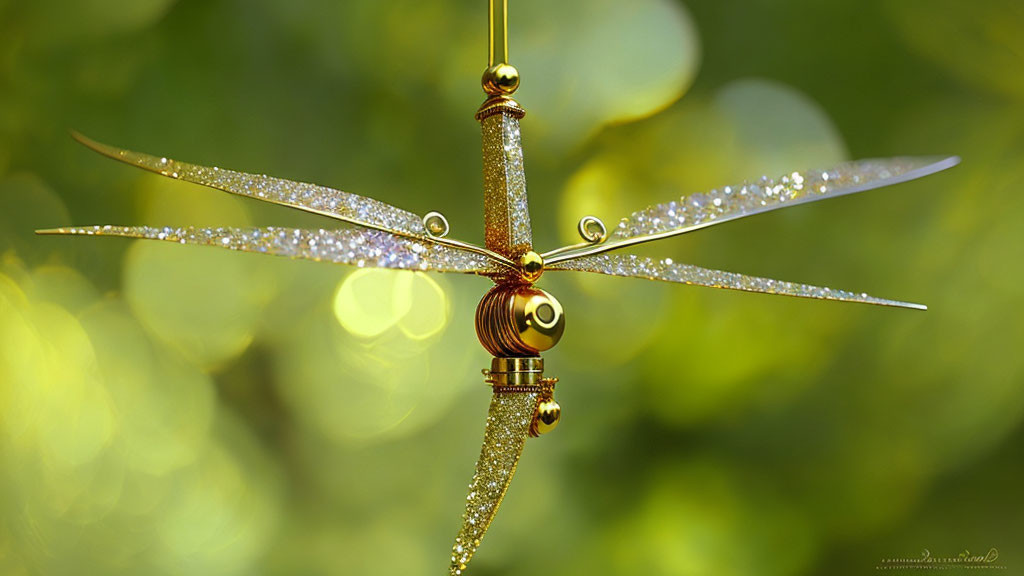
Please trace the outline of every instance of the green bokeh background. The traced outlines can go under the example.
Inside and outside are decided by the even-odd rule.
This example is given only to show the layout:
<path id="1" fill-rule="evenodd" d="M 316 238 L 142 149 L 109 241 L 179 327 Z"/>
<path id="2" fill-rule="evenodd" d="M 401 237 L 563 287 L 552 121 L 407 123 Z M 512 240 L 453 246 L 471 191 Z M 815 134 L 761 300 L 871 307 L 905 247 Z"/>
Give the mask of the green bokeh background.
<path id="1" fill-rule="evenodd" d="M 927 313 L 662 285 L 643 281 L 550 274 L 541 281 L 568 309 L 567 335 L 546 360 L 565 412 L 557 433 L 529 443 L 515 482 L 470 574 L 858 575 L 872 573 L 883 557 L 948 556 L 997 548 L 1006 574 L 1024 573 L 1024 313 L 1024 34 L 1024 8 L 1015 0 L 935 1 L 512 0 L 512 59 L 522 72 L 523 133 L 536 243 L 544 249 L 572 241 L 575 220 L 592 212 L 610 222 L 647 204 L 749 178 L 858 158 L 906 154 L 959 154 L 963 165 L 923 181 L 748 219 L 648 247 L 642 251 L 696 264 L 927 303 Z M 489 358 L 475 342 L 471 315 L 488 282 L 480 278 L 377 272 L 157 243 L 36 237 L 32 229 L 70 224 L 325 225 L 330 223 L 159 178 L 104 159 L 70 141 L 68 128 L 114 144 L 180 159 L 316 182 L 390 202 L 419 213 L 443 210 L 459 239 L 482 241 L 479 130 L 473 118 L 485 52 L 485 5 L 483 1 L 0 0 L 0 574 L 303 574 L 437 574 L 444 570 L 479 444 L 489 392 L 478 374 Z"/>

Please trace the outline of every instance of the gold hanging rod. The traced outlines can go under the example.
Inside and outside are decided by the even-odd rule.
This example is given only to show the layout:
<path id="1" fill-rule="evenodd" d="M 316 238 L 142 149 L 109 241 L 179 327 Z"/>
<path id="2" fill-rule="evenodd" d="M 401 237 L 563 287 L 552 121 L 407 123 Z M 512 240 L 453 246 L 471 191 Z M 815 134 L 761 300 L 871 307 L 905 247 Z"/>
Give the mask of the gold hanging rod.
<path id="1" fill-rule="evenodd" d="M 488 41 L 489 45 L 488 60 L 488 66 L 482 77 L 482 85 L 485 92 L 490 96 L 508 96 L 515 92 L 519 85 L 519 74 L 517 69 L 508 63 L 508 0 L 488 0 Z"/>
<path id="2" fill-rule="evenodd" d="M 508 63 L 508 30 L 507 26 L 508 14 L 508 0 L 488 0 L 489 4 L 489 50 L 488 67 Z"/>

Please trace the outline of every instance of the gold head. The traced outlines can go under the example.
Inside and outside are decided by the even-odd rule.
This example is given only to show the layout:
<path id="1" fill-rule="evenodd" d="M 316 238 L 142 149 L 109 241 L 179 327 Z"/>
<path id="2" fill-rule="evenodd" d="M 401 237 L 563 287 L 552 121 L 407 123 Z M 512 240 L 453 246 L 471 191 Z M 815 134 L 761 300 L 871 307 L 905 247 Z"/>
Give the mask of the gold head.
<path id="1" fill-rule="evenodd" d="M 550 294 L 528 283 L 509 283 L 497 285 L 484 295 L 477 308 L 475 324 L 478 338 L 486 350 L 496 357 L 506 358 L 533 357 L 555 346 L 563 334 L 565 322 L 564 313 L 560 303 Z"/>

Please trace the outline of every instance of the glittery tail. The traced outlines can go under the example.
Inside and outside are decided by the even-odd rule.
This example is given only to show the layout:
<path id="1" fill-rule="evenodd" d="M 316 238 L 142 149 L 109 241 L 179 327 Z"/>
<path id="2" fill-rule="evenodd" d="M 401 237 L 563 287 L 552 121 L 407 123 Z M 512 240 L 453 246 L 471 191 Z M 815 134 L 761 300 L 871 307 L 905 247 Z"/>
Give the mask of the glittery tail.
<path id="1" fill-rule="evenodd" d="M 478 548 L 483 537 L 494 517 L 511 481 L 528 435 L 531 421 L 539 399 L 536 393 L 499 393 L 493 395 L 489 410 L 482 448 L 469 489 L 463 523 L 453 546 L 450 572 L 452 576 L 461 575 Z"/>

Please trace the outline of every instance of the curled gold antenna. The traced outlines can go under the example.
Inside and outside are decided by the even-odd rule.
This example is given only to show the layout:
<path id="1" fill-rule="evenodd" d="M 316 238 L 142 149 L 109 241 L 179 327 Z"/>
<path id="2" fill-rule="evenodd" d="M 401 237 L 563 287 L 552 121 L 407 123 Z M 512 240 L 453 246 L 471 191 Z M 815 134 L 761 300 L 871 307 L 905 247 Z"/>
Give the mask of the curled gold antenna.
<path id="1" fill-rule="evenodd" d="M 482 255 L 491 259 L 497 264 L 509 270 L 518 272 L 519 268 L 512 260 L 501 254 L 476 245 L 446 237 L 451 229 L 447 219 L 441 212 L 431 211 L 424 216 L 422 220 L 424 228 L 431 241 L 437 244 L 451 247 Z"/>
<path id="2" fill-rule="evenodd" d="M 545 261 L 554 256 L 568 252 L 590 247 L 604 243 L 608 237 L 607 229 L 602 220 L 594 216 L 587 215 L 581 218 L 577 226 L 577 231 L 584 242 L 555 249 L 540 255 Z"/>
<path id="3" fill-rule="evenodd" d="M 446 236 L 450 230 L 449 224 L 446 218 L 442 213 L 435 211 L 431 211 L 423 217 L 424 227 L 429 235 L 435 238 L 442 238 Z"/>

